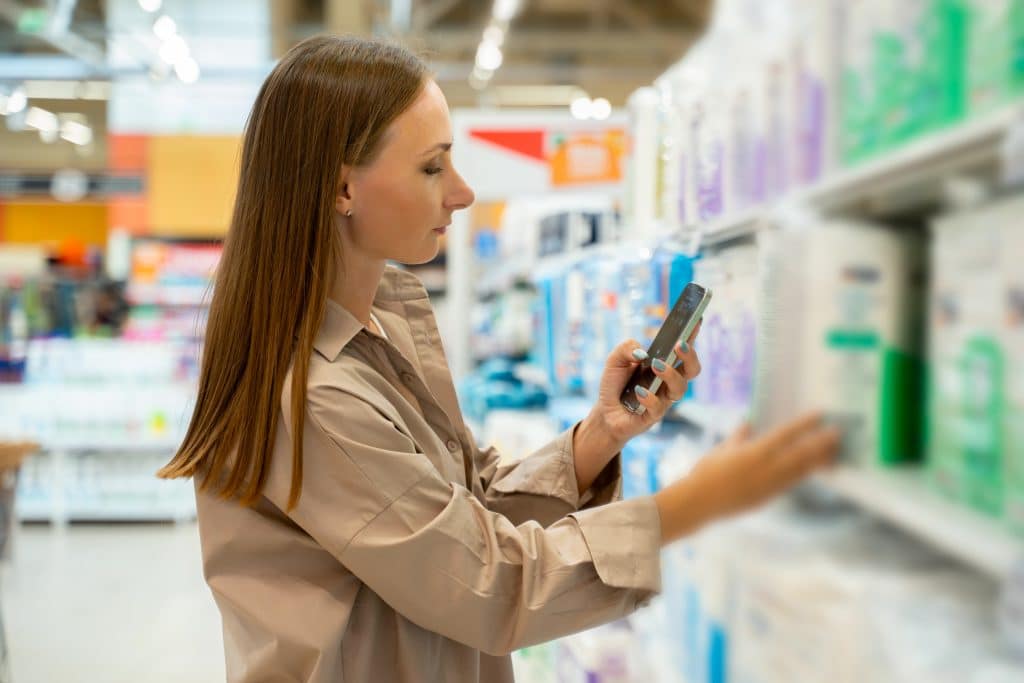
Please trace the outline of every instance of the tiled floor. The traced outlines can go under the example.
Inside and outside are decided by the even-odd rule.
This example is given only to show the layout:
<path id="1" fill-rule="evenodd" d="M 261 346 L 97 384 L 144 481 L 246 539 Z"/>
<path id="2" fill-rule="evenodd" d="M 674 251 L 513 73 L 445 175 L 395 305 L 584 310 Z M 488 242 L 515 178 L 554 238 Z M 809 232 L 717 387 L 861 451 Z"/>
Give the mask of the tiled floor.
<path id="1" fill-rule="evenodd" d="M 62 530 L 44 526 L 26 526 L 17 531 L 13 556 L 2 572 L 2 611 L 11 663 L 12 683 L 211 683 L 225 680 L 219 615 L 201 574 L 198 534 L 194 524 L 159 525 L 72 526 Z"/>

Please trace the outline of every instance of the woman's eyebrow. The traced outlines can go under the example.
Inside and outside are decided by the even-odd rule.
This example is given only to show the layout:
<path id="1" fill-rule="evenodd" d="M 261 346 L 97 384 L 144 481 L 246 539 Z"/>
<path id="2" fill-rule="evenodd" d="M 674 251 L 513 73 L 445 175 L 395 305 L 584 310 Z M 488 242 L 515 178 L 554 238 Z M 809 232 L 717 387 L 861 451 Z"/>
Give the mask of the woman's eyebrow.
<path id="1" fill-rule="evenodd" d="M 451 142 L 443 142 L 433 146 L 424 152 L 423 152 L 422 156 L 439 151 L 450 151 L 452 144 Z"/>

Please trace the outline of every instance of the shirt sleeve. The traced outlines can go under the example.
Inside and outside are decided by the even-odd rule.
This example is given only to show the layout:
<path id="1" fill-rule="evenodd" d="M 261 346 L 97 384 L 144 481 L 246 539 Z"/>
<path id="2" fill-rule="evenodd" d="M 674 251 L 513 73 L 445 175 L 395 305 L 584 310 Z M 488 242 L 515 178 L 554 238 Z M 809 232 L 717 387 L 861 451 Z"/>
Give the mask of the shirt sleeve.
<path id="1" fill-rule="evenodd" d="M 309 393 L 304 442 L 303 489 L 299 503 L 288 513 L 298 525 L 395 610 L 417 625 L 494 656 L 616 620 L 647 603 L 660 588 L 660 520 L 652 498 L 639 498 L 572 513 L 546 528 L 532 519 L 518 524 L 488 507 L 463 486 L 446 482 L 409 436 L 365 400 L 338 389 Z M 287 499 L 287 477 L 272 477 L 265 494 L 283 510 Z"/>
<path id="2" fill-rule="evenodd" d="M 573 436 L 578 423 L 554 440 L 523 459 L 513 462 L 504 462 L 500 453 L 493 447 L 477 449 L 474 459 L 487 507 L 504 515 L 517 524 L 532 519 L 546 527 L 574 511 L 590 509 L 622 499 L 622 479 L 621 454 L 616 454 L 581 496 L 578 491 L 573 444 Z"/>

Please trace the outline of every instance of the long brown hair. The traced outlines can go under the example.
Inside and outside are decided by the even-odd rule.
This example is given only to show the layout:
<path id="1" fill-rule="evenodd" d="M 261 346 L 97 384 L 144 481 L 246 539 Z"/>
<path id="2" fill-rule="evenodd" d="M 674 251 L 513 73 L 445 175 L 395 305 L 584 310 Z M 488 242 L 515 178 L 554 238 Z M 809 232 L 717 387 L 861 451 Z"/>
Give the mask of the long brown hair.
<path id="1" fill-rule="evenodd" d="M 200 477 L 200 488 L 249 505 L 261 495 L 268 475 L 283 386 L 289 365 L 293 364 L 291 393 L 292 439 L 292 476 L 288 507 L 295 507 L 301 492 L 307 371 L 313 342 L 324 315 L 327 295 L 340 266 L 341 246 L 335 222 L 335 202 L 342 164 L 361 166 L 373 160 L 388 125 L 414 102 L 429 76 L 426 66 L 416 55 L 397 45 L 348 37 L 320 36 L 303 41 L 288 52 L 263 83 L 246 124 L 237 194 L 211 301 L 195 408 L 184 441 L 171 461 L 157 472 L 161 478 Z"/>

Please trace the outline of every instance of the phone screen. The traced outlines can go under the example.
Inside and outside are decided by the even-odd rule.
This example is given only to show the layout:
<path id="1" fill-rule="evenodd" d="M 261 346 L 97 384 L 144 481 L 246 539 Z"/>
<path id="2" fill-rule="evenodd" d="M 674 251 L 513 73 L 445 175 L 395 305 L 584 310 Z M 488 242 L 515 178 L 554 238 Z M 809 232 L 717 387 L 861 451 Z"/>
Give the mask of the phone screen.
<path id="1" fill-rule="evenodd" d="M 648 350 L 648 358 L 639 365 L 627 383 L 620 400 L 629 410 L 636 412 L 643 406 L 638 402 L 635 392 L 637 386 L 648 388 L 653 386 L 657 377 L 651 367 L 651 362 L 656 358 L 668 361 L 670 355 L 674 360 L 674 347 L 689 327 L 691 331 L 696 325 L 695 317 L 702 315 L 707 298 L 707 292 L 703 287 L 691 282 L 684 289 L 676 301 L 653 341 Z"/>

